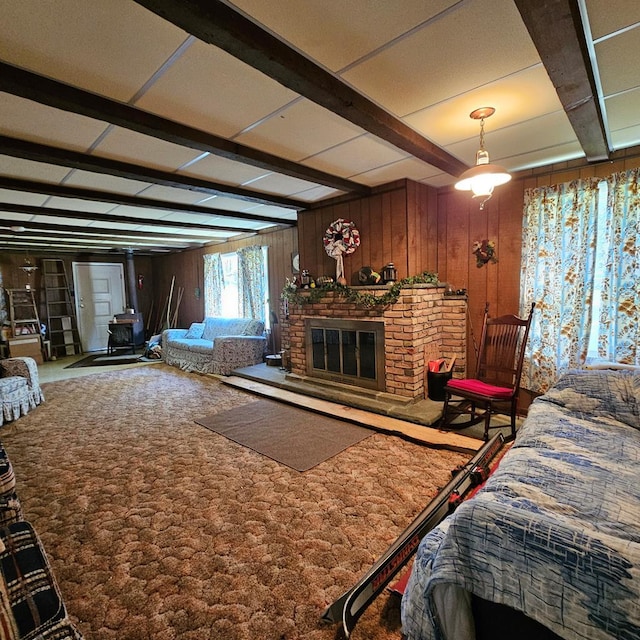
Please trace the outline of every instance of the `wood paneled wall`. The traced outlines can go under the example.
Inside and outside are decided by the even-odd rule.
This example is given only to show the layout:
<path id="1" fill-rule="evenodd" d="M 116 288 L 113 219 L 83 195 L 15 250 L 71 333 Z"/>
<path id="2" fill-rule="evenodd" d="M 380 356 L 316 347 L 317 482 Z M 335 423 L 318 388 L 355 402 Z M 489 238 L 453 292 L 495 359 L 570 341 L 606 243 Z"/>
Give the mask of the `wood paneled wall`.
<path id="1" fill-rule="evenodd" d="M 35 292 L 36 299 L 38 303 L 41 322 L 46 323 L 46 310 L 44 292 L 42 285 L 42 275 L 41 262 L 42 258 L 63 260 L 72 295 L 76 288 L 73 279 L 73 262 L 119 263 L 124 265 L 125 290 L 128 298 L 128 283 L 126 275 L 126 258 L 124 254 L 111 255 L 99 254 L 94 255 L 85 253 L 77 255 L 47 253 L 43 254 L 29 252 L 28 256 L 39 268 L 31 277 L 30 283 Z M 0 288 L 8 289 L 13 288 L 23 288 L 27 282 L 26 274 L 18 268 L 24 263 L 27 256 L 27 252 L 3 252 L 0 258 Z M 146 312 L 153 297 L 153 279 L 152 258 L 144 256 L 134 256 L 136 276 L 141 273 L 144 277 L 143 290 L 137 290 L 138 306 L 138 311 Z M 7 314 L 6 303 L 6 298 L 4 295 L 0 307 L 0 322 L 4 322 Z"/>
<path id="2" fill-rule="evenodd" d="M 400 278 L 418 274 L 426 270 L 434 271 L 437 267 L 437 241 L 436 190 L 425 185 L 407 180 L 401 180 L 376 189 L 373 195 L 360 199 L 336 203 L 301 213 L 298 218 L 300 259 L 300 269 L 308 269 L 313 277 L 324 275 L 336 277 L 336 261 L 327 255 L 323 242 L 325 232 L 331 223 L 340 218 L 353 221 L 360 233 L 361 245 L 356 251 L 344 258 L 344 271 L 348 284 L 358 284 L 358 271 L 365 266 L 370 266 L 379 272 L 387 263 L 393 262 Z"/>

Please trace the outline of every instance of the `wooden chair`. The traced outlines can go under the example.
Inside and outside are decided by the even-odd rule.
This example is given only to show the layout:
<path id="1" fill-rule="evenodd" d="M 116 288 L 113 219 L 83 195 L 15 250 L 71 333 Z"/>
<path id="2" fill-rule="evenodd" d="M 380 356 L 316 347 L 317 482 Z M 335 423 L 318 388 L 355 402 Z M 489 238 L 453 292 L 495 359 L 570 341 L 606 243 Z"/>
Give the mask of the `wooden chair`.
<path id="1" fill-rule="evenodd" d="M 511 314 L 493 318 L 489 317 L 489 303 L 485 307 L 484 318 L 475 376 L 471 378 L 449 380 L 444 389 L 445 395 L 442 419 L 439 426 L 443 429 L 463 429 L 484 421 L 484 441 L 489 440 L 489 428 L 498 428 L 490 426 L 491 416 L 496 412 L 496 406 L 501 407 L 508 405 L 511 421 L 511 435 L 509 439 L 514 439 L 516 434 L 516 415 L 518 396 L 525 351 L 535 303 L 532 304 L 528 318 L 524 319 Z M 469 415 L 468 421 L 452 423 L 459 415 Z"/>

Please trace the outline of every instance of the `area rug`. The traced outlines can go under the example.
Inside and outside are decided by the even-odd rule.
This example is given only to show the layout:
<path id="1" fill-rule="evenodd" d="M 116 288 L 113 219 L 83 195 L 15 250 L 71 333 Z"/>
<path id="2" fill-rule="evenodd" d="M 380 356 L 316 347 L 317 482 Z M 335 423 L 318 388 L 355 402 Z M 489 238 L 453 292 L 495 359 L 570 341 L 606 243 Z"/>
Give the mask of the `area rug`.
<path id="1" fill-rule="evenodd" d="M 240 444 L 303 473 L 371 435 L 373 431 L 356 425 L 282 403 L 268 400 L 259 400 L 243 406 L 219 413 L 209 415 L 195 422 Z"/>
<path id="2" fill-rule="evenodd" d="M 107 354 L 102 352 L 92 354 L 78 361 L 64 367 L 65 369 L 86 367 L 103 366 L 123 365 L 141 362 L 160 362 L 160 359 L 153 359 L 147 358 L 140 354 Z"/>

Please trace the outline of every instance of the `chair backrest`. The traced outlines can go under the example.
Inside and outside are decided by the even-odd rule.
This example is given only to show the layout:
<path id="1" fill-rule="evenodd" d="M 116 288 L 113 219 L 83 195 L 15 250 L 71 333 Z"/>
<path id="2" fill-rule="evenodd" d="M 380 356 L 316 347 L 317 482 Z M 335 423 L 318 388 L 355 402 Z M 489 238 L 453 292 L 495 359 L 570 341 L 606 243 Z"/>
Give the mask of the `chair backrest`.
<path id="1" fill-rule="evenodd" d="M 483 325 L 475 377 L 489 384 L 512 388 L 514 393 L 518 393 L 525 351 L 535 303 L 531 305 L 529 316 L 525 319 L 509 313 L 492 319 L 489 315 L 489 303 L 485 307 Z"/>

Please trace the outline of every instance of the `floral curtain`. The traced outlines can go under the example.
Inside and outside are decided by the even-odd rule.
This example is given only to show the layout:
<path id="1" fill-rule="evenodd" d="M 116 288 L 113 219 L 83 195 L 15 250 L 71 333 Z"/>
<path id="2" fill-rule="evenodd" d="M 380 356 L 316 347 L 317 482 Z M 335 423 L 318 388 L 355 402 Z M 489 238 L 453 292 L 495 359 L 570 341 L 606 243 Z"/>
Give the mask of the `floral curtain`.
<path id="1" fill-rule="evenodd" d="M 604 242 L 607 256 L 601 294 L 601 310 L 599 322 L 598 356 L 613 362 L 635 365 L 640 365 L 640 328 L 640 194 L 638 181 L 640 173 L 639 168 L 628 171 L 614 174 L 607 179 L 608 187 L 607 214 L 604 227 L 600 232 L 599 241 Z"/>
<path id="2" fill-rule="evenodd" d="M 266 279 L 264 254 L 262 246 L 255 245 L 238 250 L 238 284 L 240 300 L 240 317 L 259 319 L 265 322 Z"/>
<path id="3" fill-rule="evenodd" d="M 224 278 L 220 253 L 204 254 L 204 297 L 205 317 L 218 317 L 222 315 L 222 308 L 221 304 L 222 298 L 222 292 L 224 284 Z"/>
<path id="4" fill-rule="evenodd" d="M 553 384 L 561 371 L 583 365 L 588 351 L 595 260 L 598 180 L 579 180 L 573 182 L 547 187 L 526 190 L 524 208 L 521 299 L 520 306 L 522 315 L 527 315 L 532 302 L 536 303 L 522 376 L 522 386 L 533 391 L 544 392 Z"/>

